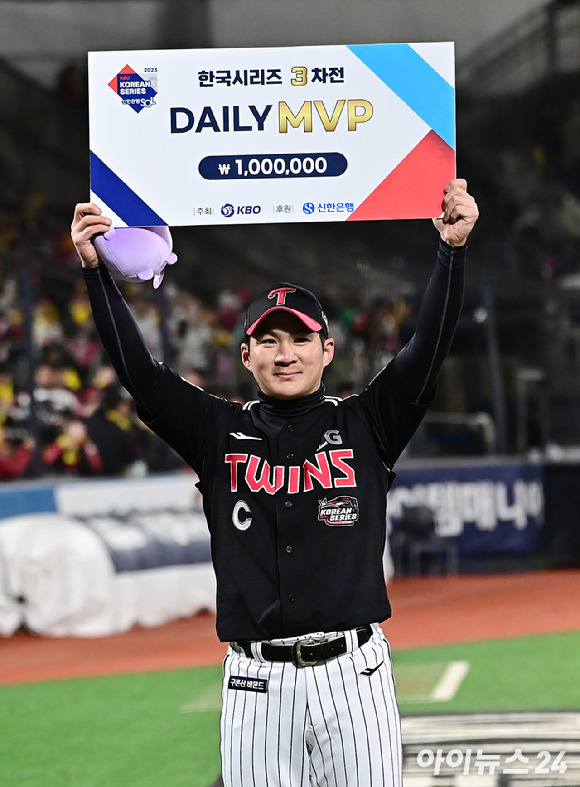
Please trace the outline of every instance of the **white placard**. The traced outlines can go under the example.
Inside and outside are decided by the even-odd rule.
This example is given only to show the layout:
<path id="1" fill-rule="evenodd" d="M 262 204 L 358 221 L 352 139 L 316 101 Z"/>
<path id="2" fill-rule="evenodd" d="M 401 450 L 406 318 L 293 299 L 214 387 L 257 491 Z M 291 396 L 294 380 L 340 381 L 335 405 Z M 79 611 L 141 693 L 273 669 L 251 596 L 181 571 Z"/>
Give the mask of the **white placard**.
<path id="1" fill-rule="evenodd" d="M 439 214 L 444 185 L 455 176 L 454 47 L 452 43 L 423 43 L 279 48 L 127 51 L 89 53 L 91 196 L 119 226 L 143 226 L 351 220 L 434 217 Z"/>

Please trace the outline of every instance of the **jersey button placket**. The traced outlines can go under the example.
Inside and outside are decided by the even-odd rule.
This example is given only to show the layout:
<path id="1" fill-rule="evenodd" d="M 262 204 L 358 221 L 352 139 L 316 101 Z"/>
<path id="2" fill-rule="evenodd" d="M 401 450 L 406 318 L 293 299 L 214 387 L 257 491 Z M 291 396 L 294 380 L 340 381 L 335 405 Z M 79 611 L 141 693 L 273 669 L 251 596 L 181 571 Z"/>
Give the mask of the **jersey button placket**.
<path id="1" fill-rule="evenodd" d="M 281 507 L 279 517 L 280 530 L 278 536 L 281 549 L 279 568 L 280 572 L 280 586 L 282 605 L 287 604 L 295 608 L 296 602 L 295 588 L 296 584 L 295 572 L 298 566 L 294 557 L 294 546 L 290 543 L 294 535 L 294 528 L 292 523 L 296 513 L 293 500 L 288 498 L 288 489 L 285 494 L 281 491 L 283 496 L 280 502 Z M 297 452 L 296 447 L 297 437 L 295 424 L 290 423 L 285 426 L 285 430 L 281 433 L 278 447 L 280 458 L 284 457 L 283 461 L 288 467 L 296 463 Z M 292 621 L 293 617 L 287 607 L 287 613 Z"/>

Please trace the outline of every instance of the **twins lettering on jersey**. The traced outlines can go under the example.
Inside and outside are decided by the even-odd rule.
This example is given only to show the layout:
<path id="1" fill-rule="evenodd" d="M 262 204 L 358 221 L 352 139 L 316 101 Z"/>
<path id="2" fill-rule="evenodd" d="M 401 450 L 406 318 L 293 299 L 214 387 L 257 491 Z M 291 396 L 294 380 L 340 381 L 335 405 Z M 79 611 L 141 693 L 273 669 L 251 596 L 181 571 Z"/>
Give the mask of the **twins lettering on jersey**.
<path id="1" fill-rule="evenodd" d="M 329 451 L 316 453 L 313 461 L 306 460 L 302 466 L 298 465 L 285 466 L 279 465 L 271 466 L 268 461 L 253 454 L 243 453 L 230 453 L 225 455 L 225 461 L 230 467 L 230 491 L 235 494 L 242 489 L 244 483 L 249 490 L 254 493 L 263 491 L 272 495 L 284 488 L 288 495 L 311 491 L 315 488 L 314 483 L 325 489 L 356 487 L 356 481 L 354 469 L 348 462 L 353 459 L 353 449 L 335 449 Z"/>
<path id="2" fill-rule="evenodd" d="M 354 457 L 353 449 L 333 448 L 327 452 L 320 450 L 326 446 L 342 444 L 342 440 L 337 430 L 330 430 L 324 434 L 324 438 L 312 461 L 307 460 L 301 465 L 272 465 L 262 457 L 249 453 L 226 453 L 224 459 L 230 473 L 230 491 L 236 495 L 246 489 L 252 493 L 263 492 L 272 496 L 281 490 L 291 495 L 322 489 L 356 488 L 356 478 L 354 469 L 350 463 Z M 351 526 L 358 520 L 358 501 L 355 497 L 339 496 L 329 500 L 325 498 L 318 501 L 318 520 L 329 526 Z M 232 522 L 239 531 L 247 530 L 252 524 L 252 510 L 245 500 L 239 499 L 232 510 Z M 239 433 L 230 433 L 237 439 L 262 439 Z"/>

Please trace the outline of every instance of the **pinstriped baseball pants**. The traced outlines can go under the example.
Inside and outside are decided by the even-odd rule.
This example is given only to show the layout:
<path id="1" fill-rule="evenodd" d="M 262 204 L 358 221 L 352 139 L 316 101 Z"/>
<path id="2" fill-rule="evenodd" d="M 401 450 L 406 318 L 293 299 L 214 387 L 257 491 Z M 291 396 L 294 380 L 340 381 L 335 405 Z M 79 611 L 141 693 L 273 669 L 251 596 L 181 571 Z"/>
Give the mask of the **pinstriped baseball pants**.
<path id="1" fill-rule="evenodd" d="M 347 632 L 352 651 L 313 667 L 296 668 L 292 663 L 266 662 L 254 647 L 255 658 L 250 658 L 230 647 L 224 662 L 223 703 L 221 722 L 221 756 L 224 787 L 402 787 L 402 749 L 400 723 L 389 645 L 378 625 L 374 625 L 372 638 L 359 649 L 355 632 Z"/>

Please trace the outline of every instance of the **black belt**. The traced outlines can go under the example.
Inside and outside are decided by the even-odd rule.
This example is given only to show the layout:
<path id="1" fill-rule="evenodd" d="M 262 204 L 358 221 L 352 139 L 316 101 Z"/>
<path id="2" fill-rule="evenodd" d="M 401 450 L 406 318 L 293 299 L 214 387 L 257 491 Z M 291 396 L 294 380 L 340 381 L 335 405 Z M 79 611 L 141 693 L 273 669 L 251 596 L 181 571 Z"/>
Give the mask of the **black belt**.
<path id="1" fill-rule="evenodd" d="M 290 644 L 282 644 L 278 645 L 267 642 L 259 643 L 261 655 L 265 660 L 275 662 L 291 662 L 297 667 L 314 666 L 343 654 L 347 652 L 347 639 L 344 633 L 338 635 L 319 640 L 308 638 L 302 639 Z M 369 625 L 355 629 L 359 647 L 366 643 L 372 635 L 372 627 Z M 251 642 L 246 640 L 235 643 L 249 658 L 253 657 Z"/>

